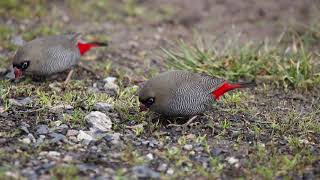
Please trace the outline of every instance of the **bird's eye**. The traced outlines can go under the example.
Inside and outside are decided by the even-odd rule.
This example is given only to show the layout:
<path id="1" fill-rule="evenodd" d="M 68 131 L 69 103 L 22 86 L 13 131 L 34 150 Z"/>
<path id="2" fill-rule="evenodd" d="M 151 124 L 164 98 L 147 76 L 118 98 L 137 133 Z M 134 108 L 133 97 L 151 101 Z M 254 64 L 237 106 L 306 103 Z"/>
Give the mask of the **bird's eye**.
<path id="1" fill-rule="evenodd" d="M 152 98 L 148 98 L 146 102 L 147 105 L 151 105 L 155 102 L 155 98 L 151 97 Z"/>
<path id="2" fill-rule="evenodd" d="M 29 61 L 24 61 L 26 62 L 21 63 L 21 69 L 23 70 L 27 69 L 29 65 Z"/>

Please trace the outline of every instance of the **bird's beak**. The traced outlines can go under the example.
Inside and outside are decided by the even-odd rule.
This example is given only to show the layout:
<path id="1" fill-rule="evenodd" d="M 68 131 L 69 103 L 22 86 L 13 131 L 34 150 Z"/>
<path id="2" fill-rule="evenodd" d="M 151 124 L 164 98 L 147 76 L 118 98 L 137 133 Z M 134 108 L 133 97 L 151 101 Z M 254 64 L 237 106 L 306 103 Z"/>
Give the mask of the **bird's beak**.
<path id="1" fill-rule="evenodd" d="M 140 112 L 146 111 L 148 109 L 144 104 L 140 104 Z"/>
<path id="2" fill-rule="evenodd" d="M 15 67 L 14 69 L 15 79 L 16 79 L 22 76 L 22 70 Z"/>

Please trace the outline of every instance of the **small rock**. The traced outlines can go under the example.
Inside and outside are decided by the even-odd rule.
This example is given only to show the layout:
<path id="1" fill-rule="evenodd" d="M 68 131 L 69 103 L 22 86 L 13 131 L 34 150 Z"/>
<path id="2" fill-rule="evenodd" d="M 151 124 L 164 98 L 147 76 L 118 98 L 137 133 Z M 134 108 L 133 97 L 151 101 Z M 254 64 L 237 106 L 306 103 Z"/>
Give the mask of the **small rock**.
<path id="1" fill-rule="evenodd" d="M 229 164 L 232 165 L 233 165 L 237 168 L 240 166 L 239 161 L 240 160 L 234 157 L 227 157 L 226 159 Z"/>
<path id="2" fill-rule="evenodd" d="M 193 146 L 191 144 L 187 144 L 183 146 L 183 150 L 184 149 L 188 151 L 192 150 Z"/>
<path id="3" fill-rule="evenodd" d="M 29 132 L 28 127 L 30 127 L 30 125 L 26 124 L 28 123 L 23 122 L 20 127 L 21 130 L 28 134 Z"/>
<path id="4" fill-rule="evenodd" d="M 41 151 L 39 154 L 39 156 L 45 156 L 49 153 L 46 151 Z"/>
<path id="5" fill-rule="evenodd" d="M 21 140 L 24 144 L 30 144 L 31 142 L 30 138 L 28 137 L 26 137 Z"/>
<path id="6" fill-rule="evenodd" d="M 66 136 L 69 136 L 67 137 L 72 136 L 76 136 L 80 133 L 79 132 L 78 130 L 70 129 L 69 131 L 68 129 Z"/>
<path id="7" fill-rule="evenodd" d="M 55 120 L 52 124 L 57 127 L 61 125 L 62 123 L 62 121 L 58 120 L 56 122 Z"/>
<path id="8" fill-rule="evenodd" d="M 35 143 L 36 141 L 35 136 L 34 138 L 33 134 L 29 133 L 28 136 L 28 138 L 32 141 L 30 142 Z"/>
<path id="9" fill-rule="evenodd" d="M 49 111 L 53 113 L 61 113 L 65 111 L 66 110 L 72 110 L 73 108 L 74 107 L 70 105 L 66 105 L 60 104 L 62 105 L 58 105 L 50 108 Z"/>
<path id="10" fill-rule="evenodd" d="M 47 125 L 39 125 L 37 128 L 36 134 L 39 135 L 45 135 L 49 133 L 49 129 Z"/>
<path id="11" fill-rule="evenodd" d="M 47 155 L 48 157 L 52 158 L 56 158 L 60 157 L 61 154 L 59 152 L 55 151 L 49 151 Z"/>
<path id="12" fill-rule="evenodd" d="M 113 77 L 108 77 L 103 80 L 105 82 L 104 89 L 107 90 L 117 91 L 118 87 L 118 86 L 115 82 L 117 78 Z"/>
<path id="13" fill-rule="evenodd" d="M 55 128 L 54 131 L 58 133 L 64 134 L 64 136 L 67 132 L 69 128 L 68 125 L 64 124 L 61 124 L 61 125 Z"/>
<path id="14" fill-rule="evenodd" d="M 13 80 L 11 79 L 15 79 L 15 74 L 14 73 L 13 66 L 8 67 L 10 68 L 7 72 L 7 69 L 4 69 L 6 70 L 2 73 L 6 73 L 5 76 L 5 78 Z M 1 71 L 0 74 L 2 74 Z"/>
<path id="15" fill-rule="evenodd" d="M 63 159 L 63 161 L 68 162 L 69 162 L 73 161 L 73 157 L 69 155 L 66 155 Z"/>
<path id="16" fill-rule="evenodd" d="M 18 46 L 22 46 L 26 43 L 25 42 L 22 37 L 23 36 L 13 36 L 13 38 L 11 38 L 11 43 Z"/>
<path id="17" fill-rule="evenodd" d="M 173 175 L 174 174 L 174 170 L 171 168 L 169 168 L 166 173 L 170 175 Z"/>
<path id="18" fill-rule="evenodd" d="M 0 138 L 0 145 L 4 144 L 8 141 L 7 140 L 6 138 Z"/>
<path id="19" fill-rule="evenodd" d="M 3 106 L 0 106 L 0 114 L 4 112 L 5 112 L 5 110 Z"/>
<path id="20" fill-rule="evenodd" d="M 162 165 L 161 163 L 157 169 L 158 171 L 162 172 L 167 170 L 168 165 L 163 163 Z"/>
<path id="21" fill-rule="evenodd" d="M 84 140 L 91 141 L 95 140 L 95 139 L 91 134 L 90 136 L 91 132 L 89 131 L 84 131 L 80 130 L 78 136 L 77 137 L 78 141 Z"/>
<path id="22" fill-rule="evenodd" d="M 66 138 L 63 134 L 57 133 L 50 133 L 49 136 L 53 138 L 53 140 L 52 138 L 50 142 L 52 143 L 56 143 L 60 141 L 62 141 Z"/>
<path id="23" fill-rule="evenodd" d="M 29 167 L 30 168 L 27 168 L 23 170 L 22 171 L 22 175 L 25 177 L 27 177 L 27 179 L 39 179 L 36 177 L 38 177 L 37 173 Z"/>
<path id="24" fill-rule="evenodd" d="M 103 132 L 110 131 L 112 126 L 112 123 L 110 117 L 109 117 L 103 113 L 98 111 L 94 111 L 90 113 L 85 117 L 85 119 L 92 127 L 94 131 L 99 131 Z"/>
<path id="25" fill-rule="evenodd" d="M 156 179 L 160 178 L 160 173 L 156 172 L 148 167 L 146 166 L 136 166 L 132 168 L 132 170 L 135 176 L 139 178 L 152 178 Z"/>
<path id="26" fill-rule="evenodd" d="M 211 151 L 211 155 L 216 156 L 220 155 L 223 151 L 223 149 L 219 148 L 213 148 Z"/>
<path id="27" fill-rule="evenodd" d="M 105 140 L 112 143 L 112 144 L 116 145 L 120 143 L 120 138 L 121 134 L 119 133 L 114 133 L 112 134 L 106 134 L 104 137 Z"/>
<path id="28" fill-rule="evenodd" d="M 36 142 L 36 146 L 38 146 L 42 144 L 43 143 L 46 136 L 44 135 L 40 135 Z"/>
<path id="29" fill-rule="evenodd" d="M 153 160 L 154 158 L 152 153 L 150 153 L 146 155 L 147 159 L 149 160 Z"/>
<path id="30" fill-rule="evenodd" d="M 86 172 L 90 171 L 98 173 L 99 170 L 98 169 L 96 165 L 90 164 L 78 164 L 77 166 L 79 169 L 81 171 L 86 173 Z"/>
<path id="31" fill-rule="evenodd" d="M 20 99 L 9 99 L 9 103 L 16 106 L 25 106 L 31 103 L 32 102 L 32 98 L 28 97 Z"/>
<path id="32" fill-rule="evenodd" d="M 113 107 L 113 105 L 107 103 L 99 102 L 95 104 L 94 103 L 93 108 L 94 110 L 106 112 L 110 111 Z"/>

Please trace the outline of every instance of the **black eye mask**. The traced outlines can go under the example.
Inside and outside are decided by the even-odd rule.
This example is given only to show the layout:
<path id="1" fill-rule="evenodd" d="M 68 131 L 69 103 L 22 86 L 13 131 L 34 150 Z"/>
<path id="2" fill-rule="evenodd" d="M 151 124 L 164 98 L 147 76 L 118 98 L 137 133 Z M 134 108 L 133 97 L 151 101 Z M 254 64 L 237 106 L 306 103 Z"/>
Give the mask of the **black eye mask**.
<path id="1" fill-rule="evenodd" d="M 145 106 L 150 107 L 153 103 L 154 105 L 155 99 L 154 97 L 151 97 L 145 100 L 141 100 L 139 101 L 145 105 Z"/>
<path id="2" fill-rule="evenodd" d="M 19 64 L 13 64 L 13 67 L 16 68 L 17 68 L 24 71 L 25 70 L 29 67 L 30 63 L 30 61 L 25 61 Z"/>

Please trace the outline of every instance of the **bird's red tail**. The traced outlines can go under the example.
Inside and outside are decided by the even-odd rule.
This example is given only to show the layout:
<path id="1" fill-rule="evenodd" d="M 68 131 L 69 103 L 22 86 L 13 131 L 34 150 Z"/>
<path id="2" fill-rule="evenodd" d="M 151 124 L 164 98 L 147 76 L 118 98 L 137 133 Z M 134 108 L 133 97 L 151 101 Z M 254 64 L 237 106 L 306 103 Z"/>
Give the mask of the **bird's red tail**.
<path id="1" fill-rule="evenodd" d="M 78 42 L 78 44 L 77 45 L 81 55 L 83 55 L 93 47 L 108 46 L 108 43 L 97 42 L 85 43 Z"/>
<path id="2" fill-rule="evenodd" d="M 221 86 L 213 91 L 212 94 L 216 100 L 220 100 L 218 99 L 225 93 L 231 90 L 241 88 L 245 88 L 254 87 L 257 85 L 253 82 L 247 83 L 240 83 L 230 84 L 226 82 L 224 82 Z"/>

